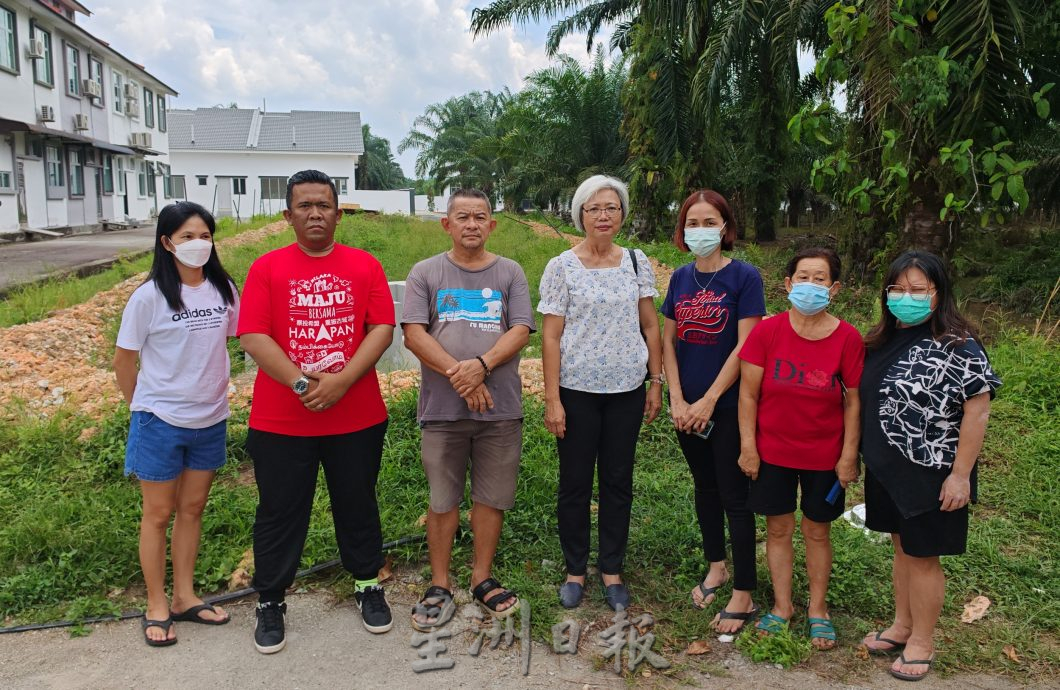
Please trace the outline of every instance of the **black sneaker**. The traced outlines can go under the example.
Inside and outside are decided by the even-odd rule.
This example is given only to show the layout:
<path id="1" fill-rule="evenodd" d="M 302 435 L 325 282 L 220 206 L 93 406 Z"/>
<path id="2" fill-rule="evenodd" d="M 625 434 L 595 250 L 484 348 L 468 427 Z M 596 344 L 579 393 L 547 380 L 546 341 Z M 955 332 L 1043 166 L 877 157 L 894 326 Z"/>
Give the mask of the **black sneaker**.
<path id="1" fill-rule="evenodd" d="M 287 607 L 285 602 L 268 602 L 258 604 L 256 611 L 256 625 L 254 635 L 254 641 L 257 651 L 264 654 L 271 654 L 281 651 L 284 647 L 286 642 L 285 633 L 285 620 Z"/>
<path id="2" fill-rule="evenodd" d="M 388 632 L 391 628 L 393 623 L 391 613 L 385 597 L 384 588 L 378 584 L 368 587 L 361 592 L 355 592 L 355 598 L 362 615 L 362 621 L 364 626 L 369 632 L 378 634 Z"/>

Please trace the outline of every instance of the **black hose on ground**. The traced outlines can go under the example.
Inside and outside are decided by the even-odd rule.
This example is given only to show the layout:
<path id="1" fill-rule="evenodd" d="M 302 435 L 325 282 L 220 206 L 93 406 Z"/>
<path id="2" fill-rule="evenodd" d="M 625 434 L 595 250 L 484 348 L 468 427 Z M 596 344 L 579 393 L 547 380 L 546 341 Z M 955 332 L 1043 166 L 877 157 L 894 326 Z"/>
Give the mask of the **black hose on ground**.
<path id="1" fill-rule="evenodd" d="M 144 611 L 131 611 L 116 615 L 102 616 L 72 621 L 68 620 L 37 624 L 0 628 L 0 634 L 17 633 L 107 622 L 128 620 L 144 617 Z M 210 604 L 221 604 L 248 596 L 256 591 L 252 588 L 246 588 L 210 597 L 204 598 L 204 602 Z M 296 579 L 309 576 L 334 567 L 340 564 L 340 559 L 334 559 L 310 567 L 296 573 Z M 426 535 L 411 535 L 383 544 L 382 549 L 387 550 L 401 545 L 426 540 Z"/>

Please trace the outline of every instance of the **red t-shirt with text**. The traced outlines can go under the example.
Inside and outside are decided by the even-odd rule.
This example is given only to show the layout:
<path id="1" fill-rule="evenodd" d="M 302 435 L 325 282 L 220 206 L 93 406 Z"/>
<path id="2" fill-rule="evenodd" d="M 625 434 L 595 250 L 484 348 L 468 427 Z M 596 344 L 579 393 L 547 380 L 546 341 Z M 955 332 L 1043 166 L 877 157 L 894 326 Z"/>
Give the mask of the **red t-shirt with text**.
<path id="1" fill-rule="evenodd" d="M 805 470 L 830 470 L 835 468 L 841 452 L 844 438 L 843 409 L 843 390 L 857 390 L 863 369 L 864 348 L 861 336 L 853 326 L 842 320 L 832 334 L 820 340 L 808 340 L 797 334 L 790 324 L 788 311 L 761 321 L 749 334 L 738 356 L 743 360 L 764 369 L 758 405 L 756 442 L 761 459 L 773 465 Z"/>
<path id="2" fill-rule="evenodd" d="M 310 257 L 294 244 L 265 254 L 252 264 L 244 286 L 237 334 L 258 333 L 269 335 L 303 371 L 341 372 L 364 339 L 366 324 L 395 324 L 394 304 L 382 266 L 369 252 L 337 244 L 326 257 Z M 388 414 L 381 396 L 374 367 L 358 379 L 336 405 L 320 413 L 307 410 L 290 386 L 291 382 L 278 382 L 259 369 L 255 382 L 249 426 L 257 430 L 293 436 L 318 436 L 351 433 L 383 422 Z"/>

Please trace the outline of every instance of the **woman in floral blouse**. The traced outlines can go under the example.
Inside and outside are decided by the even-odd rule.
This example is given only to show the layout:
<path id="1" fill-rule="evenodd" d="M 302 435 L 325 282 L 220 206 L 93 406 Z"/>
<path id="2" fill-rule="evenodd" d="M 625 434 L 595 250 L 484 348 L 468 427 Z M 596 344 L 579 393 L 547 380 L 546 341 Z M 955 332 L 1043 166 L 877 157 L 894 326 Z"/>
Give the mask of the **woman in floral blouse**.
<path id="1" fill-rule="evenodd" d="M 629 593 L 621 579 L 630 521 L 634 456 L 642 417 L 650 423 L 661 409 L 662 361 L 660 336 L 653 298 L 657 293 L 652 269 L 643 251 L 622 249 L 613 242 L 628 213 L 628 190 L 620 180 L 598 174 L 582 182 L 572 199 L 573 224 L 585 233 L 585 240 L 549 261 L 541 280 L 538 310 L 543 314 L 542 345 L 546 405 L 545 426 L 557 439 L 559 459 L 558 528 L 568 576 L 559 593 L 562 605 L 570 609 L 580 604 L 584 591 L 590 540 L 590 506 L 595 469 L 599 479 L 599 545 L 598 566 L 605 590 L 604 597 L 612 609 L 629 607 Z"/>

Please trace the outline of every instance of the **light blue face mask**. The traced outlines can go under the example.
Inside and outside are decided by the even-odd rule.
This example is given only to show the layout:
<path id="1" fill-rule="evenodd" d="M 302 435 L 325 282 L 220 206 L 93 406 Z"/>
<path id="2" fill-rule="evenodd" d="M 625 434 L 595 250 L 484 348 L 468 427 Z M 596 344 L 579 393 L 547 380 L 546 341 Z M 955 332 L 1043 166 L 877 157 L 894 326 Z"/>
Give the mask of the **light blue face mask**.
<path id="1" fill-rule="evenodd" d="M 898 298 L 888 295 L 887 299 L 887 308 L 898 321 L 907 326 L 917 325 L 927 320 L 933 312 L 931 305 L 931 294 L 915 295 L 904 293 Z"/>
<path id="2" fill-rule="evenodd" d="M 685 228 L 684 233 L 684 237 L 685 243 L 693 254 L 698 257 L 702 257 L 709 256 L 721 245 L 722 227 L 695 227 L 693 228 Z"/>
<path id="3" fill-rule="evenodd" d="M 792 288 L 788 295 L 788 299 L 801 314 L 811 316 L 819 313 L 828 307 L 831 299 L 830 292 L 830 287 L 809 282 L 793 283 Z"/>

